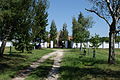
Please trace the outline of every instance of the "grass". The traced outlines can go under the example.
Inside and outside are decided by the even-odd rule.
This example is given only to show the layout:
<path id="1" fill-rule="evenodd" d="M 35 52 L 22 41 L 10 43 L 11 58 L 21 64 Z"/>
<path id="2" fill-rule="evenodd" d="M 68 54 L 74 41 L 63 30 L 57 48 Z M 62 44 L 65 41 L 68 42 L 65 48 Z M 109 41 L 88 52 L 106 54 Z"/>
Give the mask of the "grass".
<path id="1" fill-rule="evenodd" d="M 108 50 L 106 49 L 98 49 L 96 53 L 96 58 L 92 58 L 92 52 L 90 49 L 90 53 L 85 56 L 81 54 L 83 53 L 81 52 L 77 49 L 72 49 L 65 52 L 65 54 L 64 59 L 63 57 L 62 65 L 60 69 L 60 76 L 59 80 L 120 80 L 120 49 L 117 49 L 116 60 L 117 64 L 113 65 L 107 64 L 108 52 Z"/>
<path id="2" fill-rule="evenodd" d="M 13 47 L 12 50 L 12 55 L 9 55 L 9 48 L 6 48 L 4 56 L 4 58 L 1 58 L 0 61 L 0 80 L 9 80 L 13 77 L 17 75 L 16 74 L 18 71 L 23 69 L 27 67 L 33 62 L 37 60 L 44 55 L 53 51 L 54 50 L 48 49 L 34 50 L 33 49 L 32 53 L 26 53 L 28 52 L 23 53 L 16 51 Z"/>
<path id="3" fill-rule="evenodd" d="M 55 61 L 49 59 L 47 60 L 41 64 L 40 65 L 39 67 L 32 71 L 32 73 L 24 80 L 44 80 L 47 76 L 49 73 L 49 72 L 52 68 L 53 62 Z"/>

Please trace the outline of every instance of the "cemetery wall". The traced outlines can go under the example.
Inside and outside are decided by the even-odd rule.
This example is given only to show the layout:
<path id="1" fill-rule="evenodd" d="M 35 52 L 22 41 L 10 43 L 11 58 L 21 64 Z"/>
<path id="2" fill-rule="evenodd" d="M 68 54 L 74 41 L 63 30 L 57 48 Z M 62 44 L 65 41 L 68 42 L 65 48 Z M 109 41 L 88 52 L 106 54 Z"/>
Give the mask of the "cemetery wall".
<path id="1" fill-rule="evenodd" d="M 105 42 L 101 43 L 101 45 L 97 48 L 109 48 L 109 43 Z M 81 43 L 74 43 L 73 41 L 72 46 L 72 48 L 80 48 Z M 89 41 L 88 43 L 83 43 L 82 46 L 83 47 L 87 46 L 85 47 L 88 48 L 92 45 L 91 44 Z M 120 42 L 116 43 L 115 44 L 115 48 L 120 48 Z M 84 44 L 85 44 L 85 45 L 84 46 Z"/>
<path id="2" fill-rule="evenodd" d="M 46 43 L 40 43 L 41 47 L 44 48 L 48 48 L 49 45 L 51 49 L 52 47 L 53 49 L 54 42 L 52 40 L 50 43 L 44 42 Z M 71 48 L 80 48 L 81 43 L 77 43 L 71 42 L 70 46 L 71 44 Z M 98 47 L 101 48 L 109 48 L 109 43 L 104 42 Z M 84 47 L 86 46 L 86 48 L 89 48 L 91 45 L 89 41 L 88 43 L 85 43 L 81 45 Z M 6 48 L 7 47 L 13 46 L 12 42 L 7 42 L 6 44 Z M 120 41 L 119 43 L 115 43 L 115 48 L 120 48 Z M 69 42 L 65 41 L 65 48 L 68 48 L 68 43 Z M 0 40 L 0 46 L 2 42 Z M 85 44 L 86 45 L 84 45 L 84 44 Z"/>

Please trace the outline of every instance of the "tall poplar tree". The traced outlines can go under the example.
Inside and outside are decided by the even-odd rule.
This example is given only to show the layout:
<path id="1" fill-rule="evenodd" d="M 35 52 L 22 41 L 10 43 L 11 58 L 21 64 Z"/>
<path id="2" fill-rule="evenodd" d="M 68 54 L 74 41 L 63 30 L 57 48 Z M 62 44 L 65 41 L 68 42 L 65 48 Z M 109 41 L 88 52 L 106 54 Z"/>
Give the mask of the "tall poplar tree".
<path id="1" fill-rule="evenodd" d="M 73 17 L 72 24 L 73 24 L 72 29 L 72 34 L 74 43 L 75 42 L 80 42 L 80 36 L 79 38 L 80 33 L 79 29 L 78 31 L 80 25 L 79 24 L 76 19 L 77 18 Z"/>
<path id="2" fill-rule="evenodd" d="M 63 25 L 63 28 L 60 32 L 59 41 L 67 41 L 68 39 L 68 35 L 67 24 L 65 22 Z"/>
<path id="3" fill-rule="evenodd" d="M 53 41 L 54 41 L 55 45 L 56 43 L 57 32 L 57 28 L 54 20 L 52 20 L 50 28 L 50 34 L 49 32 L 50 36 L 50 40 Z"/>
<path id="4" fill-rule="evenodd" d="M 22 13 L 25 14 L 22 19 L 22 21 L 25 21 L 20 23 L 22 23 L 21 26 L 25 28 L 18 28 L 22 31 L 18 31 L 16 36 L 15 37 L 17 40 L 18 41 L 14 43 L 14 44 L 16 50 L 20 50 L 20 51 L 24 52 L 24 50 L 27 50 L 28 51 L 32 49 L 33 45 L 30 44 L 30 42 L 32 42 L 34 40 L 40 42 L 42 40 L 44 40 L 45 42 L 46 38 L 46 34 L 47 18 L 47 14 L 46 10 L 47 6 L 48 6 L 46 1 L 48 0 L 37 0 L 39 1 L 33 0 L 31 4 L 30 9 L 26 12 L 28 13 L 24 12 Z"/>
<path id="5" fill-rule="evenodd" d="M 91 28 L 93 23 L 92 18 L 93 17 L 84 17 L 82 13 L 80 12 L 78 19 L 78 29 L 77 29 L 79 32 L 79 41 L 82 43 L 87 41 L 89 37 L 90 33 L 88 30 L 88 28 Z"/>
<path id="6" fill-rule="evenodd" d="M 89 37 L 90 33 L 89 34 L 88 28 L 92 27 L 93 22 L 91 17 L 87 17 L 87 18 L 83 16 L 84 15 L 80 12 L 78 19 L 76 20 L 74 16 L 73 18 L 73 22 L 72 20 L 73 27 L 72 25 L 73 35 L 72 33 L 73 37 L 73 41 L 76 42 L 80 42 L 81 43 L 86 42 Z"/>
<path id="7" fill-rule="evenodd" d="M 48 18 L 47 20 L 48 15 L 47 10 L 49 6 L 48 1 L 49 0 L 35 0 L 35 2 L 33 4 L 33 10 L 32 8 L 33 14 L 33 22 L 32 33 L 34 36 L 35 41 L 39 40 L 38 41 L 44 40 L 45 42 L 46 38 L 46 27 L 48 24 Z"/>

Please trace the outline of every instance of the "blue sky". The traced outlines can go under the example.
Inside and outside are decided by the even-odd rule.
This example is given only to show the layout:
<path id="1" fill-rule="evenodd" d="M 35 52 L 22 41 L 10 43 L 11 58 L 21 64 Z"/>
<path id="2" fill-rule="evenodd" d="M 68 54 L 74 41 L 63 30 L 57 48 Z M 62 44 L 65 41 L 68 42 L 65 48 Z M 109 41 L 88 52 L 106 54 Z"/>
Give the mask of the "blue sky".
<path id="1" fill-rule="evenodd" d="M 92 16 L 93 18 L 93 20 L 95 23 L 91 29 L 90 30 L 91 35 L 94 35 L 95 33 L 100 35 L 101 36 L 108 36 L 108 32 L 109 28 L 105 21 L 101 19 L 94 14 L 86 11 L 85 8 L 88 8 L 89 10 L 90 6 L 90 5 L 88 1 L 86 0 L 49 0 L 50 4 L 48 11 L 49 16 L 48 17 L 48 23 L 49 25 L 47 27 L 48 32 L 51 24 L 51 21 L 54 20 L 56 24 L 58 31 L 61 29 L 62 29 L 63 23 L 67 23 L 67 28 L 69 32 L 69 35 L 73 34 L 72 33 L 72 18 L 75 17 L 77 18 L 80 12 L 81 11 L 84 15 L 85 16 Z"/>

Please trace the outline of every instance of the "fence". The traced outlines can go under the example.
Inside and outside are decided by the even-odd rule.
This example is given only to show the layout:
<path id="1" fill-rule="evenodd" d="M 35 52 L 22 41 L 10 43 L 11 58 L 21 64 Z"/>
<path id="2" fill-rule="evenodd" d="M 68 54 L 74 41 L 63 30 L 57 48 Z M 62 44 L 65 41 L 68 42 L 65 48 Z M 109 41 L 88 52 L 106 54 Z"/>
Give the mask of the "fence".
<path id="1" fill-rule="evenodd" d="M 110 43 L 105 42 L 101 43 L 101 45 L 97 48 L 109 48 L 109 44 Z M 81 43 L 74 43 L 73 41 L 72 46 L 72 48 L 80 48 Z M 91 43 L 89 42 L 86 43 L 82 43 L 82 46 L 85 47 L 84 44 L 85 44 L 87 49 L 88 48 L 91 46 Z M 116 43 L 115 44 L 115 48 L 120 48 L 120 42 Z"/>
<path id="2" fill-rule="evenodd" d="M 72 42 L 71 45 L 72 48 L 80 48 L 81 43 L 76 43 Z M 101 48 L 109 48 L 109 43 L 105 42 L 104 42 L 98 47 Z M 41 43 L 41 47 L 46 48 L 48 47 L 46 46 L 50 43 L 44 42 L 46 43 Z M 12 42 L 7 42 L 6 44 L 6 48 L 7 47 L 13 46 Z M 116 43 L 115 44 L 115 48 L 120 48 L 120 42 Z M 85 43 L 84 44 L 85 44 L 88 49 L 91 44 L 90 42 L 89 42 Z M 68 48 L 68 42 L 65 42 L 65 47 Z M 53 48 L 53 41 L 51 41 L 51 47 L 49 48 Z M 2 43 L 0 40 L 0 45 L 1 47 L 1 43 Z M 84 46 L 82 43 L 83 48 Z"/>

